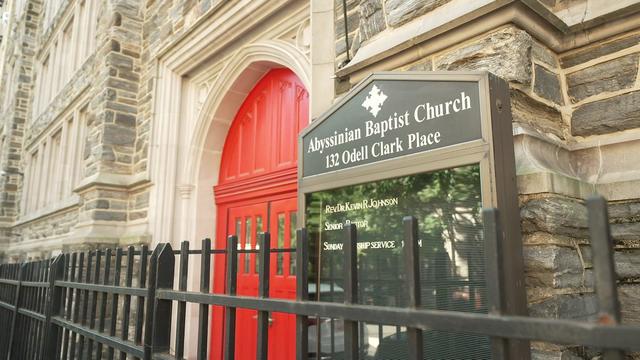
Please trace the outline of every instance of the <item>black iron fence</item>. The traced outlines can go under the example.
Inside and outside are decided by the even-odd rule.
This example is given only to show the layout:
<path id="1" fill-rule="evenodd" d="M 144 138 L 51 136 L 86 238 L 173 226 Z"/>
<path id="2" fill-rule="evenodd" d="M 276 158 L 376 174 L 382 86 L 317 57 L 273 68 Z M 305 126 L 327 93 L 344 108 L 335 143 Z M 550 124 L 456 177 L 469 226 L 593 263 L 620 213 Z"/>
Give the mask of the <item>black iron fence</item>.
<path id="1" fill-rule="evenodd" d="M 267 359 L 269 312 L 287 313 L 296 315 L 296 359 L 308 359 L 308 318 L 334 318 L 344 320 L 344 359 L 356 359 L 362 322 L 406 327 L 408 354 L 409 359 L 423 359 L 422 330 L 433 330 L 490 336 L 493 358 L 508 358 L 508 340 L 513 339 L 588 346 L 603 349 L 604 359 L 623 359 L 625 351 L 640 351 L 640 327 L 621 324 L 612 246 L 605 201 L 601 197 L 588 200 L 590 234 L 600 315 L 596 323 L 506 315 L 502 311 L 503 299 L 493 297 L 488 314 L 422 309 L 420 305 L 420 281 L 417 220 L 411 217 L 404 219 L 405 278 L 410 307 L 398 308 L 357 304 L 357 231 L 354 225 L 346 226 L 344 240 L 344 304 L 308 300 L 308 266 L 297 266 L 296 300 L 269 298 L 270 256 L 273 252 L 293 251 L 289 249 L 271 249 L 269 233 L 261 234 L 259 250 L 238 250 L 238 237 L 230 236 L 226 249 L 212 249 L 210 239 L 203 240 L 201 249 L 193 251 L 185 241 L 179 250 L 173 250 L 170 244 L 159 244 L 151 254 L 147 247 L 95 251 L 60 255 L 54 259 L 28 263 L 0 265 L 0 357 L 10 359 L 127 359 L 181 359 L 185 355 L 186 304 L 195 304 L 199 307 L 197 330 L 197 359 L 205 359 L 209 357 L 210 306 L 224 307 L 224 359 L 234 359 L 236 339 L 236 308 L 257 310 L 257 359 Z M 501 232 L 496 210 L 488 209 L 483 212 L 484 238 L 488 255 L 487 268 L 488 296 L 500 295 L 501 275 L 509 269 L 502 269 Z M 257 297 L 237 296 L 238 253 L 259 253 L 259 281 Z M 211 294 L 211 259 L 215 254 L 226 258 L 226 294 Z M 200 256 L 200 291 L 187 291 L 189 262 L 192 255 Z M 299 246 L 295 251 L 297 264 L 309 264 L 307 246 Z M 307 244 L 306 230 L 297 230 L 297 244 Z"/>

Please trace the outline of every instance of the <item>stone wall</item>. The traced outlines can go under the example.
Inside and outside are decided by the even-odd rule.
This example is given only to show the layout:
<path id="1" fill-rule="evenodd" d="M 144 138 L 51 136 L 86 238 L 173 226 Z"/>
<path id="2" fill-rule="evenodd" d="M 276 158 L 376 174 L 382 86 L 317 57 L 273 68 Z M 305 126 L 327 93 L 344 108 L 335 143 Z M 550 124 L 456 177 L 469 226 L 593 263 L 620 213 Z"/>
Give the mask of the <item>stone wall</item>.
<path id="1" fill-rule="evenodd" d="M 346 0 L 347 12 L 347 29 L 350 57 L 352 58 L 362 42 L 369 40 L 384 31 L 397 28 L 416 18 L 426 14 L 434 9 L 447 3 L 452 0 Z M 339 67 L 347 61 L 347 47 L 345 39 L 344 10 L 342 0 L 334 0 L 336 45 L 335 49 L 337 66 Z"/>
<path id="2" fill-rule="evenodd" d="M 148 152 L 138 144 L 138 99 L 141 81 L 142 26 L 144 15 L 141 1 L 100 0 L 92 3 L 98 13 L 96 28 L 96 50 L 84 62 L 38 118 L 31 113 L 32 87 L 40 74 L 31 73 L 34 57 L 56 39 L 60 23 L 77 1 L 63 1 L 54 16 L 50 26 L 44 30 L 41 25 L 41 1 L 29 0 L 27 4 L 28 9 L 18 21 L 19 27 L 14 33 L 16 38 L 11 40 L 19 52 L 12 56 L 22 65 L 15 67 L 26 73 L 19 78 L 24 84 L 24 90 L 16 93 L 25 98 L 15 109 L 20 111 L 18 118 L 12 114 L 3 114 L 1 119 L 7 129 L 13 129 L 18 138 L 3 144 L 13 146 L 13 150 L 0 151 L 0 156 L 6 167 L 10 166 L 19 176 L 8 177 L 7 189 L 1 192 L 5 198 L 0 209 L 6 222 L 5 237 L 1 242 L 10 257 L 15 260 L 38 257 L 38 251 L 31 251 L 37 243 L 42 256 L 64 249 L 70 250 L 90 244 L 113 244 L 128 236 L 129 244 L 149 241 L 144 234 L 129 235 L 127 228 L 129 220 L 136 220 L 146 216 L 147 201 L 140 201 L 140 193 L 150 186 L 144 180 L 144 174 L 135 178 L 141 171 L 136 171 L 137 155 Z M 23 151 L 39 141 L 44 132 L 62 121 L 60 116 L 80 100 L 89 102 L 86 118 L 86 138 L 80 140 L 82 175 L 83 180 L 73 196 L 36 213 L 20 215 L 19 202 L 24 186 L 21 175 L 24 171 Z"/>

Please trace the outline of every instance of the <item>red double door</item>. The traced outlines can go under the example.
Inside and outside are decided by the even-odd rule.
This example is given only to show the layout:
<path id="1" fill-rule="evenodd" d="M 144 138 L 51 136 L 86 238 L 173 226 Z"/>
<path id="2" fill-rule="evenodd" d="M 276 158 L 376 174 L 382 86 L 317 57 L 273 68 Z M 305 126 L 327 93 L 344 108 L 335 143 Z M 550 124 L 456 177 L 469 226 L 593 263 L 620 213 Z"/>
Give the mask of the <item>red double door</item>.
<path id="1" fill-rule="evenodd" d="M 296 211 L 296 198 L 290 198 L 279 200 L 262 202 L 250 205 L 229 208 L 228 230 L 229 235 L 233 234 L 238 236 L 238 247 L 249 250 L 258 248 L 258 233 L 265 231 L 269 231 L 271 235 L 271 249 L 295 248 Z M 279 313 L 271 313 L 269 317 L 269 348 L 268 353 L 270 359 L 294 359 L 295 353 L 295 316 Z M 295 253 L 280 252 L 271 254 L 270 265 L 270 297 L 291 299 L 295 299 Z M 237 359 L 256 359 L 257 311 L 238 309 L 237 316 L 236 347 L 235 351 Z M 239 254 L 238 261 L 238 295 L 256 296 L 258 292 L 258 257 L 256 253 Z"/>
<path id="2" fill-rule="evenodd" d="M 308 94 L 303 85 L 294 73 L 287 69 L 275 69 L 268 72 L 251 90 L 235 116 L 227 135 L 221 158 L 221 164 L 218 184 L 214 189 L 217 214 L 215 248 L 224 249 L 229 235 L 238 235 L 238 246 L 242 249 L 256 249 L 260 232 L 269 231 L 271 235 L 271 249 L 296 248 L 295 237 L 297 201 L 297 135 L 308 123 Z M 269 347 L 268 354 L 270 359 L 286 360 L 295 358 L 295 316 L 272 312 L 269 324 Z M 280 252 L 270 255 L 270 297 L 295 299 L 295 253 Z M 256 311 L 237 309 L 235 359 L 256 359 L 257 318 Z M 239 295 L 258 296 L 258 253 L 241 253 L 238 257 L 237 291 Z M 222 359 L 224 335 L 224 308 L 214 307 L 212 320 L 211 343 L 211 359 Z M 214 292 L 223 293 L 225 289 L 226 259 L 224 255 L 216 255 L 214 262 Z"/>

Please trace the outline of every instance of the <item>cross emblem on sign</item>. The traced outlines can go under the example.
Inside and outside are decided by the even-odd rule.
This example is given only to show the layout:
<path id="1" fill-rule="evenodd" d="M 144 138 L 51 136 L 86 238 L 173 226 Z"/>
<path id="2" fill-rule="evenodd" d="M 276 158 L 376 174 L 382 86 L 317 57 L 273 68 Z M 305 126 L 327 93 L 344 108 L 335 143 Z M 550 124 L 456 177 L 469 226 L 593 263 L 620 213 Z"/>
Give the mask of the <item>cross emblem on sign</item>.
<path id="1" fill-rule="evenodd" d="M 365 109 L 369 110 L 374 117 L 377 117 L 378 112 L 381 110 L 383 104 L 388 97 L 374 84 L 369 93 L 362 105 Z"/>

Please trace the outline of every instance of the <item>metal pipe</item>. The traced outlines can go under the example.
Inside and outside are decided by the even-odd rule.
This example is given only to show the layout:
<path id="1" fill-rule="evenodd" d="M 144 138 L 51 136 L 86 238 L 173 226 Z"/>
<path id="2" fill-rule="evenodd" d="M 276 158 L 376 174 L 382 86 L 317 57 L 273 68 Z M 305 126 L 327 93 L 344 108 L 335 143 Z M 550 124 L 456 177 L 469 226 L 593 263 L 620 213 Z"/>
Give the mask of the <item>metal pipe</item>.
<path id="1" fill-rule="evenodd" d="M 342 2 L 343 8 L 343 15 L 344 25 L 345 37 L 346 53 L 347 59 L 345 64 L 349 62 L 350 62 L 349 41 L 348 29 L 347 12 L 347 0 L 343 0 Z"/>

